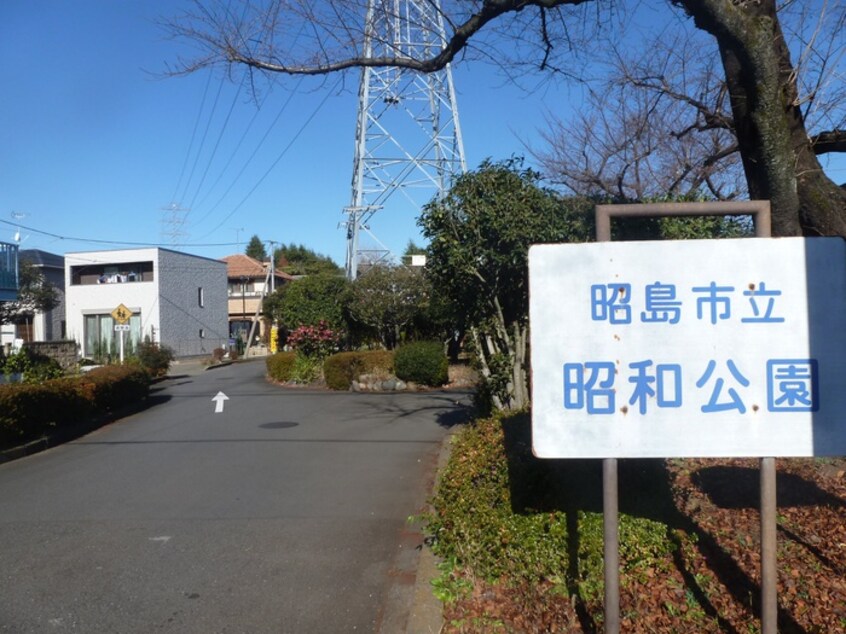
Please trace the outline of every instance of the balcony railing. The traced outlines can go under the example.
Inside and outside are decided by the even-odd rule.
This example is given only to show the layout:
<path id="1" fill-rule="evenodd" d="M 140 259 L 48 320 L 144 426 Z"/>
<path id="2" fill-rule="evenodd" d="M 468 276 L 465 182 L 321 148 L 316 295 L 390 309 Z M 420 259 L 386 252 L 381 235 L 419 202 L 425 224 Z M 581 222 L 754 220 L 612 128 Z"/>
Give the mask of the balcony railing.
<path id="1" fill-rule="evenodd" d="M 19 287 L 19 272 L 18 245 L 0 242 L 0 301 L 12 301 L 17 300 Z"/>
<path id="2" fill-rule="evenodd" d="M 228 298 L 238 298 L 245 297 L 249 298 L 254 297 L 262 297 L 262 291 L 251 290 L 247 290 L 243 292 L 239 289 L 228 289 Z"/>

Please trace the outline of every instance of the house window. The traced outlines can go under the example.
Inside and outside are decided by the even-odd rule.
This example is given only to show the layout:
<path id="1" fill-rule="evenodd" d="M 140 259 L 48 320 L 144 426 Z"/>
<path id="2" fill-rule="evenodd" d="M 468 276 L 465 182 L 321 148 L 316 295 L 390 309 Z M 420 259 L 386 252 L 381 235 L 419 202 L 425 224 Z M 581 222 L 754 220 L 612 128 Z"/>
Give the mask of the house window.
<path id="1" fill-rule="evenodd" d="M 202 308 L 204 307 L 204 292 L 202 287 L 198 287 L 197 296 L 198 306 Z"/>
<path id="2" fill-rule="evenodd" d="M 92 314 L 84 316 L 84 356 L 103 362 L 116 357 L 119 353 L 119 333 L 115 332 L 114 327 L 115 323 L 110 314 Z M 130 330 L 124 334 L 124 346 L 125 354 L 131 355 L 142 339 L 141 334 L 141 314 L 133 314 L 128 323 Z"/>
<path id="3" fill-rule="evenodd" d="M 239 296 L 243 295 L 248 296 L 254 296 L 259 294 L 256 289 L 256 285 L 254 280 L 247 278 L 237 281 L 230 279 L 228 285 L 228 296 Z"/>
<path id="4" fill-rule="evenodd" d="M 148 282 L 153 281 L 153 261 L 112 264 L 92 264 L 71 266 L 71 285 L 85 285 L 139 282 Z"/>

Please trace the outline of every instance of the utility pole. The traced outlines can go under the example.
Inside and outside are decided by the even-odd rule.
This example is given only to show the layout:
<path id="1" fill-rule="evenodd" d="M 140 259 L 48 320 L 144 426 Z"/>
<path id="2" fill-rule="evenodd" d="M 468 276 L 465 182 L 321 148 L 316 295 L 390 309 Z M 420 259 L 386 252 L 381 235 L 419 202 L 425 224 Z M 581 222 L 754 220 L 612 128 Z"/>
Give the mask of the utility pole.
<path id="1" fill-rule="evenodd" d="M 275 245 L 278 243 L 269 239 L 267 242 L 269 246 L 270 258 L 270 263 L 271 279 L 270 277 L 271 295 L 275 290 Z"/>
<path id="2" fill-rule="evenodd" d="M 270 278 L 271 294 L 275 293 L 275 248 L 276 242 L 272 240 L 267 240 L 270 252 Z M 278 340 L 278 327 L 274 319 L 271 316 L 270 321 L 269 346 L 271 354 L 275 354 L 277 352 Z M 264 302 L 264 298 L 262 298 L 262 302 Z"/>
<path id="3" fill-rule="evenodd" d="M 422 205 L 433 197 L 442 195 L 449 188 L 454 177 L 467 171 L 451 70 L 448 66 L 442 70 L 427 74 L 395 67 L 362 69 L 359 93 L 352 186 L 351 204 L 345 208 L 347 237 L 346 275 L 350 279 L 355 279 L 362 250 L 360 240 L 362 232 L 369 234 L 381 247 L 377 260 L 391 256 L 370 231 L 370 222 L 377 210 L 387 213 L 407 213 L 418 215 Z M 364 57 L 401 56 L 424 58 L 439 50 L 446 40 L 439 0 L 397 0 L 389 4 L 368 0 L 365 24 Z"/>

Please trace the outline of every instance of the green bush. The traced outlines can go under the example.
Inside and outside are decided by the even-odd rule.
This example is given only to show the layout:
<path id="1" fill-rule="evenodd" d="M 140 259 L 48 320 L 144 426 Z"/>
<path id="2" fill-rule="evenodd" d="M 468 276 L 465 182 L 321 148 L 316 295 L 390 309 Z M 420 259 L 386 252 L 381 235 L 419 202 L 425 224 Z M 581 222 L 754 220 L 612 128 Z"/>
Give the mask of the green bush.
<path id="1" fill-rule="evenodd" d="M 110 411 L 145 398 L 149 393 L 149 376 L 143 368 L 134 368 L 130 366 L 104 366 L 91 370 L 79 380 L 84 385 L 89 385 L 94 409 L 99 412 Z"/>
<path id="2" fill-rule="evenodd" d="M 39 438 L 61 427 L 80 423 L 91 417 L 104 414 L 142 399 L 149 393 L 149 375 L 142 369 L 123 366 L 110 366 L 93 370 L 89 373 L 81 376 L 48 380 L 41 383 L 0 385 L 0 446 L 12 446 Z"/>
<path id="3" fill-rule="evenodd" d="M 576 589 L 579 597 L 592 610 L 601 607 L 603 580 L 603 523 L 601 513 L 588 510 L 602 504 L 598 491 L 589 493 L 593 465 L 569 465 L 566 472 L 558 462 L 536 459 L 531 452 L 530 414 L 521 413 L 478 420 L 457 434 L 452 444 L 449 461 L 440 474 L 430 513 L 425 517 L 435 553 L 451 564 L 443 570 L 442 584 L 454 583 L 453 573 L 467 571 L 466 576 L 511 584 L 515 587 L 532 588 L 542 581 L 550 582 L 569 593 Z M 621 568 L 624 573 L 647 579 L 651 571 L 673 564 L 668 555 L 676 548 L 668 537 L 668 526 L 662 522 L 620 513 L 620 544 Z"/>
<path id="4" fill-rule="evenodd" d="M 146 370 L 154 377 L 164 376 L 167 372 L 171 363 L 174 358 L 174 353 L 172 349 L 166 346 L 146 340 L 138 344 L 135 355 Z"/>
<path id="5" fill-rule="evenodd" d="M 344 304 L 347 295 L 346 290 L 349 283 L 342 275 L 326 274 L 319 274 L 298 279 L 284 286 L 278 313 L 274 316 L 280 319 L 286 328 L 291 331 L 301 326 L 308 326 L 324 320 L 332 330 L 344 330 L 346 326 L 344 314 Z"/>
<path id="6" fill-rule="evenodd" d="M 23 381 L 29 383 L 38 383 L 46 380 L 58 378 L 64 375 L 64 371 L 56 360 L 36 352 L 29 348 L 25 347 L 4 359 L 2 371 L 6 374 L 15 374 L 19 373 L 23 375 Z"/>
<path id="7" fill-rule="evenodd" d="M 323 365 L 324 378 L 328 387 L 334 390 L 348 390 L 352 382 L 361 374 L 382 371 L 388 373 L 393 371 L 394 363 L 394 356 L 392 352 L 381 350 L 374 350 L 370 351 L 359 351 L 338 353 L 327 358 Z"/>
<path id="8" fill-rule="evenodd" d="M 292 370 L 292 381 L 299 384 L 309 384 L 315 382 L 320 378 L 321 370 L 321 359 L 305 355 L 301 353 L 297 353 Z"/>
<path id="9" fill-rule="evenodd" d="M 288 334 L 287 344 L 301 355 L 310 359 L 323 360 L 329 355 L 340 350 L 344 335 L 342 331 L 330 328 L 326 321 L 321 320 L 315 325 L 301 325 Z"/>
<path id="10" fill-rule="evenodd" d="M 451 450 L 451 457 L 440 477 L 428 526 L 435 539 L 436 554 L 467 566 L 482 578 L 496 579 L 506 575 L 531 582 L 559 577 L 567 567 L 566 519 L 562 512 L 528 513 L 515 512 L 511 486 L 513 473 L 506 451 L 502 419 L 492 418 L 478 421 L 457 435 Z M 508 418 L 506 424 L 530 425 L 525 414 Z M 530 479 L 537 485 L 536 474 L 532 473 Z M 532 464 L 525 462 L 523 471 Z M 527 458 L 532 459 L 527 448 Z"/>
<path id="11" fill-rule="evenodd" d="M 65 380 L 55 380 L 37 384 L 16 384 L 0 386 L 0 442 L 4 446 L 14 446 L 45 435 L 64 421 L 67 417 L 87 411 L 87 400 Z"/>
<path id="12" fill-rule="evenodd" d="M 266 361 L 267 372 L 271 379 L 281 382 L 287 382 L 292 380 L 294 364 L 298 353 L 291 351 L 284 351 L 278 352 L 268 357 Z"/>
<path id="13" fill-rule="evenodd" d="M 430 386 L 441 386 L 448 382 L 448 360 L 444 352 L 443 344 L 439 342 L 413 342 L 398 348 L 395 353 L 394 364 L 397 377 L 403 380 Z"/>

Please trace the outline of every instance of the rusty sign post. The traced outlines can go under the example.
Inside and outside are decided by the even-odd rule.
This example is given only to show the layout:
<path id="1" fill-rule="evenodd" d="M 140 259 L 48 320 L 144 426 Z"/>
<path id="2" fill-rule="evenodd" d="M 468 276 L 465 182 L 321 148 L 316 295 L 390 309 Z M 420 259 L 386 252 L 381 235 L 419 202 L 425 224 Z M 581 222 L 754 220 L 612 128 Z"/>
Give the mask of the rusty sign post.
<path id="1" fill-rule="evenodd" d="M 770 205 L 768 201 L 739 201 L 721 203 L 717 207 L 712 203 L 677 203 L 617 205 L 597 205 L 595 213 L 596 223 L 596 238 L 598 242 L 611 241 L 611 217 L 643 217 L 751 215 L 754 223 L 756 237 L 771 237 Z M 762 634 L 776 634 L 777 603 L 776 582 L 776 485 L 775 462 L 773 458 L 762 458 L 760 465 L 761 487 L 760 500 L 762 589 Z M 620 634 L 619 590 L 619 565 L 618 482 L 616 458 L 604 458 L 603 463 L 603 507 L 605 575 L 605 618 L 607 634 Z"/>
<path id="2" fill-rule="evenodd" d="M 762 633 L 775 634 L 777 626 L 776 563 L 776 477 L 774 456 L 840 455 L 846 452 L 846 431 L 837 412 L 846 410 L 846 393 L 841 389 L 846 372 L 846 296 L 831 290 L 846 287 L 846 242 L 837 238 L 770 238 L 769 202 L 597 206 L 597 244 L 533 245 L 529 253 L 529 286 L 533 382 L 532 432 L 533 452 L 540 458 L 603 458 L 605 585 L 605 629 L 610 634 L 620 632 L 619 579 L 618 458 L 755 457 L 761 458 L 761 516 Z M 678 216 L 752 215 L 755 225 L 755 239 L 611 242 L 610 217 Z"/>

